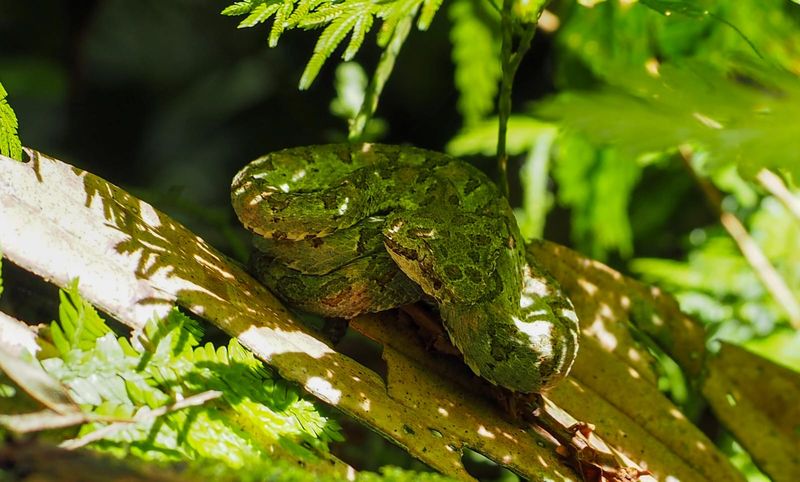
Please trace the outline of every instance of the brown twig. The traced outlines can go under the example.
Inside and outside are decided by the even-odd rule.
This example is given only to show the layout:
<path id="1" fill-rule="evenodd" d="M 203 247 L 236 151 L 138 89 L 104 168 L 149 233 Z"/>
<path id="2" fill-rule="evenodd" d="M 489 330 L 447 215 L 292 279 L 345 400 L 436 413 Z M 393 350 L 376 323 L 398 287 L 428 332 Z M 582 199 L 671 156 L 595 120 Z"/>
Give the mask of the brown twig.
<path id="1" fill-rule="evenodd" d="M 756 177 L 759 182 L 767 191 L 781 202 L 784 206 L 794 217 L 797 222 L 800 223 L 800 202 L 788 188 L 780 177 L 768 169 L 765 168 L 760 170 Z"/>

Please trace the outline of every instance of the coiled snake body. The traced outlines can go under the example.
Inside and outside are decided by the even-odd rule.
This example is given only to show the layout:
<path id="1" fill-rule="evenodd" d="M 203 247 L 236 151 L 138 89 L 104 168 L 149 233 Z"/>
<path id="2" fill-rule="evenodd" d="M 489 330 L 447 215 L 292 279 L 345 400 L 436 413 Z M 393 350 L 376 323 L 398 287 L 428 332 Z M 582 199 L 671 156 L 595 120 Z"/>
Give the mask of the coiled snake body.
<path id="1" fill-rule="evenodd" d="M 361 313 L 382 311 L 428 297 L 437 303 L 448 334 L 473 371 L 493 383 L 520 392 L 538 392 L 553 385 L 567 375 L 577 352 L 577 317 L 572 306 L 549 275 L 536 266 L 535 260 L 526 258 L 524 245 L 510 206 L 492 182 L 473 166 L 443 154 L 414 148 L 373 144 L 298 147 L 275 152 L 250 163 L 233 179 L 232 203 L 241 222 L 256 234 L 253 264 L 260 281 L 291 305 L 321 315 L 351 318 Z"/>

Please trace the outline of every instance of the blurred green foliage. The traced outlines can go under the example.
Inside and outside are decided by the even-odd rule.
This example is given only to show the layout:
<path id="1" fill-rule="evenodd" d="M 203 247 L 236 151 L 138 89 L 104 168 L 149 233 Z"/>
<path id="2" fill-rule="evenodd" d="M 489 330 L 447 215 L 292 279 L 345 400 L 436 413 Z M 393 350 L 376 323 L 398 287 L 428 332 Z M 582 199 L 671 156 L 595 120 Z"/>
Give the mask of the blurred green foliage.
<path id="1" fill-rule="evenodd" d="M 452 45 L 452 60 L 455 66 L 454 81 L 460 94 L 457 106 L 466 126 L 472 126 L 494 111 L 495 101 L 501 76 L 500 47 L 500 21 L 498 12 L 488 3 L 475 0 L 453 0 L 449 8 L 449 15 L 451 22 L 450 38 Z"/>
<path id="2" fill-rule="evenodd" d="M 630 199 L 645 197 L 636 185 L 644 178 L 675 185 L 665 176 L 683 176 L 692 181 L 693 171 L 727 194 L 721 207 L 746 220 L 749 231 L 796 297 L 800 298 L 797 221 L 754 182 L 755 174 L 765 167 L 782 174 L 792 188 L 800 173 L 800 148 L 794 128 L 800 113 L 796 108 L 800 85 L 800 8 L 785 1 L 694 2 L 649 0 L 638 3 L 606 1 L 587 9 L 571 2 L 560 3 L 563 23 L 555 39 L 560 47 L 557 94 L 535 104 L 529 112 L 562 128 L 553 155 L 558 201 L 572 210 L 571 236 L 581 249 L 603 259 L 613 250 L 628 259 L 649 240 L 635 240 L 630 218 Z M 799 369 L 796 352 L 799 336 L 789 326 L 785 310 L 775 301 L 729 235 L 715 224 L 714 212 L 700 199 L 683 207 L 688 212 L 708 211 L 710 225 L 698 224 L 676 240 L 689 239 L 689 244 L 673 244 L 677 253 L 686 252 L 686 261 L 658 258 L 636 259 L 630 267 L 649 281 L 662 284 L 677 294 L 683 308 L 709 324 L 711 347 L 718 338 L 743 344 L 781 363 Z M 649 207 L 635 206 L 640 224 L 649 212 L 662 222 L 660 230 L 671 235 L 675 209 L 683 202 L 665 189 L 661 198 L 648 196 Z M 692 152 L 690 161 L 682 160 L 678 147 Z"/>
<path id="3" fill-rule="evenodd" d="M 800 371 L 800 334 L 787 326 L 785 311 L 765 289 L 761 281 L 740 252 L 732 239 L 719 228 L 696 229 L 690 236 L 691 249 L 686 261 L 641 258 L 633 261 L 630 267 L 649 281 L 662 284 L 676 294 L 683 310 L 696 316 L 707 324 L 712 335 L 710 339 L 712 349 L 716 338 L 747 346 L 767 358 Z M 793 292 L 800 294 L 800 220 L 794 219 L 775 198 L 768 196 L 761 199 L 756 209 L 747 216 L 749 232 Z"/>

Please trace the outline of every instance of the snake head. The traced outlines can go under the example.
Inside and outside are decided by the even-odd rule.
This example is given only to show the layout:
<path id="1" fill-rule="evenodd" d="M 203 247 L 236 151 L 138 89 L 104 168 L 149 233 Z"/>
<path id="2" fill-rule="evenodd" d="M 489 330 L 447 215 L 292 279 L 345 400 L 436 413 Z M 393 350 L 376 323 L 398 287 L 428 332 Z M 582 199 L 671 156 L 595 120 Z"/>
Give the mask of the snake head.
<path id="1" fill-rule="evenodd" d="M 463 355 L 466 363 L 476 374 L 497 385 L 522 393 L 541 392 L 555 385 L 568 374 L 577 353 L 577 339 L 574 327 L 578 320 L 567 316 L 555 315 L 547 310 L 522 310 L 519 316 L 509 316 L 508 310 L 500 303 L 485 303 L 468 307 L 457 305 L 442 306 L 442 316 L 451 339 Z"/>
<path id="2" fill-rule="evenodd" d="M 456 221 L 451 213 L 426 210 L 389 216 L 384 227 L 384 245 L 394 261 L 407 276 L 422 287 L 423 291 L 440 303 L 454 303 L 470 305 L 495 298 L 505 285 L 517 287 L 508 290 L 515 302 L 519 299 L 520 274 L 518 270 L 502 268 L 515 265 L 509 258 L 518 254 L 504 242 L 503 232 L 508 231 L 499 219 L 474 213 L 459 213 Z M 495 233 L 499 236 L 490 236 L 485 233 Z"/>

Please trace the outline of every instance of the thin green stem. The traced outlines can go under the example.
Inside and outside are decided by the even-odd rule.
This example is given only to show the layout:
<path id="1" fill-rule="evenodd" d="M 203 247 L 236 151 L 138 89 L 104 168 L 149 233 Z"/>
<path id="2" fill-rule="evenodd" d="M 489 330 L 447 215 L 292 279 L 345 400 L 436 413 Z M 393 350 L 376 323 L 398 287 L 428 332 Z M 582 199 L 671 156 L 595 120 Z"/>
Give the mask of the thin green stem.
<path id="1" fill-rule="evenodd" d="M 513 32 L 514 26 L 511 8 L 513 0 L 503 0 L 501 15 L 501 28 L 502 34 L 501 55 L 502 77 L 498 102 L 498 113 L 499 117 L 497 151 L 499 185 L 504 195 L 508 197 L 509 193 L 508 172 L 508 157 L 506 149 L 507 126 L 511 111 L 511 96 L 514 78 L 524 56 L 529 49 L 536 30 L 536 23 L 527 25 L 522 34 L 516 52 L 512 52 L 513 45 Z"/>
<path id="2" fill-rule="evenodd" d="M 417 13 L 418 7 L 398 23 L 389 43 L 381 55 L 379 62 L 367 87 L 364 98 L 358 113 L 350 122 L 348 139 L 352 142 L 359 142 L 362 138 L 367 124 L 377 109 L 379 98 L 386 83 L 392 72 L 397 57 L 410 31 Z"/>
<path id="3" fill-rule="evenodd" d="M 513 22 L 511 9 L 513 0 L 503 0 L 501 14 L 501 30 L 502 34 L 501 55 L 502 76 L 498 104 L 499 125 L 498 130 L 497 155 L 498 181 L 501 191 L 507 198 L 509 194 L 509 187 L 507 171 L 507 165 L 508 161 L 506 149 L 507 125 L 511 109 L 511 94 L 513 79 L 511 72 L 513 33 L 512 28 Z"/>

